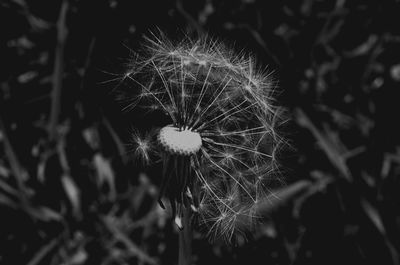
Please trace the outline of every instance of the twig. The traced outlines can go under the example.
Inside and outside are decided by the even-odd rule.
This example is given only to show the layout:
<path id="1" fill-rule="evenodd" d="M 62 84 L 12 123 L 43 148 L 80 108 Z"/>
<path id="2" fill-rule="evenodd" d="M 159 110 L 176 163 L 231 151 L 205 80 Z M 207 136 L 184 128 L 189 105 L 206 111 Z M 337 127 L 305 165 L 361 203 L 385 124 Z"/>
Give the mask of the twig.
<path id="1" fill-rule="evenodd" d="M 50 139 L 54 139 L 56 132 L 56 128 L 58 121 L 60 111 L 61 95 L 63 77 L 64 65 L 64 53 L 65 43 L 67 35 L 66 20 L 66 15 L 68 8 L 68 0 L 63 0 L 57 24 L 57 43 L 55 51 L 54 69 L 52 82 L 53 84 L 52 96 L 51 109 L 49 123 L 49 127 L 48 127 Z"/>

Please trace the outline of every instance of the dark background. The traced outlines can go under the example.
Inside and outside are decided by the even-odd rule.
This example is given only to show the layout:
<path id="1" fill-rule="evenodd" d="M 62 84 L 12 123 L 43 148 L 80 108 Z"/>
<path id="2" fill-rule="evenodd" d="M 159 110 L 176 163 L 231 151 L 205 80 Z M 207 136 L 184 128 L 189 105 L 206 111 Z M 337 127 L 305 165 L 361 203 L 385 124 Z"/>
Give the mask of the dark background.
<path id="1" fill-rule="evenodd" d="M 0 264 L 176 264 L 178 245 L 177 230 L 168 212 L 161 210 L 156 203 L 159 177 L 155 169 L 142 167 L 132 156 L 130 144 L 132 128 L 140 128 L 141 124 L 132 118 L 132 113 L 124 112 L 113 91 L 131 53 L 139 49 L 144 35 L 160 30 L 173 39 L 186 34 L 194 36 L 206 33 L 254 54 L 259 64 L 273 71 L 280 84 L 278 101 L 287 111 L 290 121 L 283 131 L 291 146 L 280 158 L 285 185 L 275 191 L 280 199 L 265 205 L 263 222 L 246 238 L 230 245 L 219 241 L 209 242 L 199 230 L 194 237 L 194 258 L 196 264 L 400 264 L 400 118 L 400 2 L 392 0 L 281 1 L 233 0 L 218 1 L 94 0 L 56 1 L 0 0 Z"/>

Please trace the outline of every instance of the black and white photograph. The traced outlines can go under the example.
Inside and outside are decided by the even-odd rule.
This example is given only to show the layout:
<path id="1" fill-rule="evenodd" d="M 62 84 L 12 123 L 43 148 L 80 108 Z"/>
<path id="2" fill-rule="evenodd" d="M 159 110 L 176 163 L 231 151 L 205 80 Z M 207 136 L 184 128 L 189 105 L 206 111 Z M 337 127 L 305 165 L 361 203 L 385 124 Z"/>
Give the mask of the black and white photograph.
<path id="1" fill-rule="evenodd" d="M 0 0 L 0 265 L 344 265 L 400 265 L 400 0 L 98 0 Z"/>

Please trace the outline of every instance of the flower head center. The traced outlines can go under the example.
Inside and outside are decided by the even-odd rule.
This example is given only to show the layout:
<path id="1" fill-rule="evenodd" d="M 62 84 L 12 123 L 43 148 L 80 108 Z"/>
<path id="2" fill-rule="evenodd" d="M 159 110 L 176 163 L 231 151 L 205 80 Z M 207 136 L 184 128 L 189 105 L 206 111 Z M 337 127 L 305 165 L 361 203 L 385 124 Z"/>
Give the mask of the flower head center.
<path id="1" fill-rule="evenodd" d="M 173 154 L 183 155 L 185 156 L 194 154 L 199 151 L 202 145 L 202 140 L 200 134 L 197 132 L 187 129 L 182 130 L 172 125 L 164 126 L 160 131 L 158 135 L 158 140 L 161 145 L 169 152 Z"/>

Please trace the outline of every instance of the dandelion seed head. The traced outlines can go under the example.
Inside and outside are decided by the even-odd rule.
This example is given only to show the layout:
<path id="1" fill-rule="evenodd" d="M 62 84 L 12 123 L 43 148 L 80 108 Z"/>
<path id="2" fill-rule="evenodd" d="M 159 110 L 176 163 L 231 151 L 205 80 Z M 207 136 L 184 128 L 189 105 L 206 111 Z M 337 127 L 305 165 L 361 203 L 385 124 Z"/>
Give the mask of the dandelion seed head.
<path id="1" fill-rule="evenodd" d="M 277 175 L 276 153 L 282 141 L 277 132 L 277 124 L 280 114 L 274 104 L 274 96 L 275 84 L 270 74 L 257 70 L 255 59 L 242 53 L 238 53 L 212 38 L 191 39 L 185 38 L 180 42 L 174 43 L 161 34 L 147 39 L 146 52 L 131 62 L 131 69 L 124 79 L 126 86 L 138 92 L 130 99 L 131 107 L 140 107 L 164 116 L 165 124 L 155 124 L 157 132 L 155 136 L 157 144 L 134 135 L 136 146 L 135 153 L 146 160 L 150 158 L 150 151 L 159 155 L 163 170 L 159 198 L 165 197 L 170 202 L 174 217 L 179 226 L 183 207 L 192 209 L 202 224 L 206 226 L 211 238 L 220 237 L 230 240 L 236 232 L 242 231 L 246 225 L 256 219 L 255 210 L 257 203 L 269 194 L 267 182 Z"/>
<path id="2" fill-rule="evenodd" d="M 194 154 L 199 151 L 202 145 L 202 141 L 200 135 L 196 132 L 189 129 L 185 128 L 181 130 L 173 126 L 165 126 L 159 131 L 158 139 L 160 143 L 166 150 L 172 154 L 184 155 L 185 156 Z"/>

